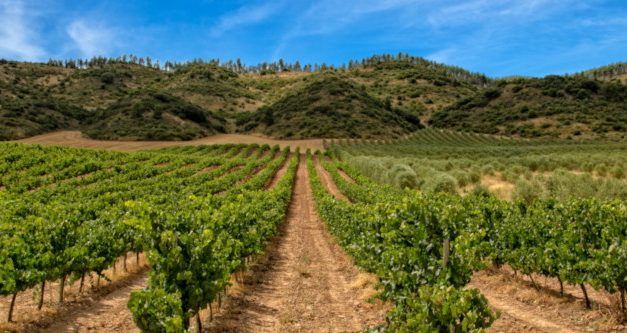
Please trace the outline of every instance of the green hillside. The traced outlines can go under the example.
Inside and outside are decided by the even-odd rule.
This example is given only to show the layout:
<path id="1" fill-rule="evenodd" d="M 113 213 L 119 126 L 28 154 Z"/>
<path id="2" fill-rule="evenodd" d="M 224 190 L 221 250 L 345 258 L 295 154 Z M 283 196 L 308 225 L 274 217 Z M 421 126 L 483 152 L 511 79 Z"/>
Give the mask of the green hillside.
<path id="1" fill-rule="evenodd" d="M 55 67 L 35 64 L 0 61 L 0 140 L 6 140 L 23 138 L 60 129 L 75 128 L 78 124 L 78 120 L 84 113 L 82 109 L 62 98 L 55 98 L 50 94 L 48 87 L 51 81 L 55 81 L 68 75 L 68 70 Z"/>
<path id="2" fill-rule="evenodd" d="M 387 58 L 383 57 L 373 57 L 365 60 L 363 65 L 350 70 L 345 75 L 351 79 L 366 86 L 368 93 L 382 100 L 389 100 L 394 107 L 410 112 L 420 114 L 424 120 L 429 117 L 432 112 L 452 104 L 459 99 L 473 95 L 479 89 L 489 83 L 490 79 L 484 75 L 467 71 L 461 68 L 440 64 L 420 58 L 412 57 Z"/>
<path id="3" fill-rule="evenodd" d="M 255 98 L 246 85 L 242 83 L 237 73 L 213 64 L 193 64 L 183 67 L 175 72 L 169 73 L 153 86 L 155 89 L 162 90 L 186 100 L 199 106 L 207 110 L 224 112 L 225 113 L 234 113 L 242 111 L 254 111 L 256 104 Z"/>
<path id="4" fill-rule="evenodd" d="M 326 137 L 331 138 L 351 137 L 356 138 L 378 138 L 395 137 L 412 132 L 420 127 L 420 123 L 417 117 L 409 113 L 394 109 L 388 104 L 374 98 L 367 93 L 365 87 L 357 85 L 349 80 L 331 74 L 327 74 L 313 79 L 303 88 L 281 99 L 269 106 L 263 107 L 256 113 L 249 114 L 239 119 L 238 123 L 240 131 L 249 132 L 258 132 L 272 137 L 297 139 Z"/>
<path id="5" fill-rule="evenodd" d="M 544 136 L 569 138 L 623 138 L 627 127 L 627 86 L 615 81 L 603 81 L 585 78 L 584 76 L 548 76 L 544 78 L 519 78 L 499 81 L 488 88 L 478 91 L 471 97 L 462 99 L 454 104 L 435 113 L 429 121 L 430 126 L 482 133 L 527 137 L 539 137 Z"/>
<path id="6" fill-rule="evenodd" d="M 397 56 L 378 55 L 341 66 L 286 64 L 282 62 L 246 67 L 241 64 L 197 61 L 179 64 L 168 63 L 160 68 L 141 58 L 97 58 L 81 61 L 54 61 L 44 64 L 0 60 L 0 140 L 12 140 L 63 129 L 81 130 L 91 137 L 105 139 L 171 139 L 184 140 L 218 132 L 255 133 L 277 138 L 333 137 L 338 138 L 381 138 L 401 136 L 420 127 L 416 119 L 430 127 L 525 137 L 557 137 L 579 139 L 623 139 L 626 128 L 625 63 L 618 63 L 567 76 L 549 76 L 545 78 L 514 77 L 497 80 L 459 68 L 401 54 Z M 180 109 L 206 115 L 207 119 L 182 117 Z M 166 96 L 165 102 L 154 96 Z M 155 104 L 154 110 L 146 106 Z"/>
<path id="7" fill-rule="evenodd" d="M 92 68 L 77 70 L 72 70 L 70 74 L 54 83 L 51 83 L 48 89 L 51 95 L 57 98 L 64 98 L 76 105 L 86 110 L 90 111 L 109 106 L 115 103 L 120 99 L 125 97 L 137 89 L 149 86 L 161 80 L 164 75 L 162 71 L 144 66 L 133 64 L 121 64 L 108 64 Z"/>
<path id="8" fill-rule="evenodd" d="M 96 111 L 91 116 L 86 127 L 86 134 L 92 138 L 112 140 L 189 140 L 203 137 L 225 131 L 225 123 L 224 119 L 178 97 L 159 92 L 149 91 L 140 91 L 127 96 L 112 104 L 107 109 Z"/>

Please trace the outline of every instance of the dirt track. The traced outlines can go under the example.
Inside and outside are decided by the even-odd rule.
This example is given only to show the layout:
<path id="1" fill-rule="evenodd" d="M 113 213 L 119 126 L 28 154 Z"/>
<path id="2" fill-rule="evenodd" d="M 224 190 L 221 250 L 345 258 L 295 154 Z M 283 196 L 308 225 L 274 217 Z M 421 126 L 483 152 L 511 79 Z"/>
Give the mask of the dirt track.
<path id="1" fill-rule="evenodd" d="M 63 317 L 57 319 L 54 324 L 40 332 L 58 333 L 71 332 L 85 332 L 89 331 L 102 332 L 139 332 L 133 321 L 132 315 L 127 306 L 129 296 L 132 291 L 141 289 L 146 287 L 148 276 L 146 272 L 137 276 L 122 287 L 101 298 L 87 304 Z"/>
<path id="2" fill-rule="evenodd" d="M 66 282 L 65 295 L 66 303 L 60 306 L 57 302 L 58 285 L 57 281 L 46 283 L 44 306 L 41 311 L 36 310 L 37 298 L 33 296 L 39 291 L 39 287 L 20 293 L 17 300 L 15 311 L 17 323 L 8 323 L 0 322 L 0 332 L 83 332 L 87 331 L 108 332 L 137 332 L 130 313 L 127 307 L 128 297 L 131 291 L 145 287 L 147 282 L 147 269 L 144 265 L 145 258 L 140 255 L 140 265 L 136 266 L 135 255 L 130 255 L 127 259 L 129 270 L 128 274 L 122 271 L 122 257 L 118 261 L 116 274 L 112 269 L 108 269 L 103 273 L 110 278 L 110 283 L 101 278 L 100 287 L 93 288 L 96 284 L 95 274 L 87 277 L 83 294 L 78 294 L 79 281 L 70 281 Z M 3 299 L 0 305 L 0 313 L 6 313 L 8 304 L 7 300 Z"/>
<path id="3" fill-rule="evenodd" d="M 278 144 L 281 148 L 289 146 L 293 150 L 299 146 L 302 152 L 307 149 L 316 150 L 323 150 L 322 139 L 296 140 L 279 140 L 249 135 L 233 134 L 220 134 L 200 139 L 188 141 L 116 141 L 96 140 L 90 139 L 82 135 L 80 131 L 60 131 L 58 132 L 48 133 L 17 141 L 16 142 L 36 144 L 55 145 L 60 145 L 81 148 L 88 148 L 107 149 L 125 151 L 132 151 L 181 146 L 208 144 L 226 144 L 230 143 L 247 144 L 266 144 L 273 145 Z"/>
<path id="4" fill-rule="evenodd" d="M 339 189 L 335 183 L 332 179 L 331 175 L 327 172 L 321 164 L 317 156 L 314 156 L 314 163 L 316 171 L 323 185 L 324 185 L 328 192 L 338 199 L 343 201 L 350 202 L 350 201 Z"/>
<path id="5" fill-rule="evenodd" d="M 577 288 L 570 286 L 565 286 L 565 296 L 559 296 L 559 287 L 555 291 L 551 286 L 550 279 L 542 277 L 536 277 L 540 285 L 537 289 L 530 283 L 519 277 L 514 277 L 507 271 L 492 268 L 475 274 L 469 286 L 473 288 L 478 288 L 488 300 L 491 307 L 503 314 L 488 331 L 493 332 L 519 332 L 523 331 L 536 332 L 627 332 L 626 328 L 615 325 L 615 320 L 608 315 L 608 309 L 602 296 L 591 290 L 592 294 L 599 303 L 595 303 L 592 310 L 586 310 L 582 298 L 577 295 Z"/>
<path id="6" fill-rule="evenodd" d="M 370 277 L 360 273 L 332 239 L 317 216 L 304 159 L 300 161 L 296 182 L 286 221 L 265 258 L 252 268 L 246 283 L 233 292 L 223 308 L 208 327 L 208 332 L 348 332 L 359 331 L 367 327 L 381 323 L 384 319 L 386 308 L 381 304 L 370 304 L 365 301 L 372 294 Z"/>

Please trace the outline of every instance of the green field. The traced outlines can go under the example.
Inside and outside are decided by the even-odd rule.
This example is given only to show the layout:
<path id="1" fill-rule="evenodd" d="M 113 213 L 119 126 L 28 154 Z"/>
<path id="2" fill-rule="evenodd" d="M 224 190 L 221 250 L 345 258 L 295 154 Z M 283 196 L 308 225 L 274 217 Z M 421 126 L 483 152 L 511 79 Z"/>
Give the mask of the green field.
<path id="1" fill-rule="evenodd" d="M 1 145 L 0 162 L 0 294 L 9 296 L 11 312 L 18 293 L 31 291 L 43 301 L 45 281 L 61 281 L 58 302 L 63 303 L 63 284 L 96 274 L 108 279 L 104 272 L 127 254 L 145 252 L 151 268 L 147 288 L 130 293 L 128 304 L 136 326 L 144 332 L 178 332 L 190 328 L 192 321 L 202 322 L 201 312 L 227 295 L 226 288 L 232 284 L 231 275 L 244 270 L 262 252 L 287 218 L 300 157 L 307 165 L 299 181 L 308 181 L 318 216 L 354 263 L 379 280 L 377 298 L 393 305 L 384 324 L 375 329 L 392 332 L 441 331 L 471 332 L 490 327 L 499 317 L 479 290 L 467 286 L 476 272 L 505 267 L 523 275 L 557 279 L 560 286 L 577 285 L 584 293 L 586 307 L 592 307 L 588 293 L 593 289 L 619 297 L 618 323 L 624 319 L 627 265 L 626 144 L 605 142 L 574 143 L 566 140 L 526 140 L 430 129 L 421 130 L 399 140 L 382 142 L 353 141 L 326 142 L 326 152 L 301 154 L 258 145 L 190 146 L 129 153 L 5 143 Z M 269 184 L 281 168 L 284 175 Z M 333 182 L 342 196 L 329 187 Z"/>

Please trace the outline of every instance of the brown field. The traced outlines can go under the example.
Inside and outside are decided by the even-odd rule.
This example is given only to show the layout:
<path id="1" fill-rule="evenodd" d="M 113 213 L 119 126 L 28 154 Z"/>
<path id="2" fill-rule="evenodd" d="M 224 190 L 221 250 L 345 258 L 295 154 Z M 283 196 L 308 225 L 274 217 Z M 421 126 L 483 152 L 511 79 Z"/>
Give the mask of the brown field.
<path id="1" fill-rule="evenodd" d="M 52 145 L 59 145 L 80 148 L 86 148 L 105 149 L 125 151 L 133 151 L 183 146 L 207 144 L 267 144 L 271 146 L 277 144 L 281 147 L 289 147 L 294 151 L 298 146 L 302 152 L 307 149 L 316 150 L 323 150 L 322 139 L 296 140 L 279 140 L 257 136 L 237 134 L 220 134 L 200 139 L 185 141 L 115 141 L 97 140 L 91 139 L 85 136 L 79 131 L 58 131 L 16 141 L 22 143 Z"/>

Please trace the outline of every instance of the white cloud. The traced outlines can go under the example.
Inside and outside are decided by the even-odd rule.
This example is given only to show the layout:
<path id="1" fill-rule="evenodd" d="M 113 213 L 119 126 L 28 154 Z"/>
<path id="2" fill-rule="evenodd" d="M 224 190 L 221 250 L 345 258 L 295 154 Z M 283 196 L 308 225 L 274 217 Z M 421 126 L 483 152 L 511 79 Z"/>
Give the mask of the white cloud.
<path id="1" fill-rule="evenodd" d="M 280 8 L 281 4 L 277 2 L 270 2 L 272 3 L 267 3 L 256 6 L 244 6 L 235 11 L 222 16 L 211 30 L 211 34 L 215 37 L 219 37 L 225 33 L 240 26 L 248 25 L 258 23 L 263 21 L 277 12 Z"/>
<path id="2" fill-rule="evenodd" d="M 114 31 L 103 26 L 90 24 L 82 20 L 74 20 L 65 30 L 74 43 L 76 48 L 78 48 L 84 57 L 89 57 L 106 55 L 112 48 L 116 42 L 116 35 Z"/>
<path id="3" fill-rule="evenodd" d="M 33 29 L 34 24 L 24 8 L 22 1 L 18 0 L 2 0 L 0 4 L 0 57 L 16 58 L 20 60 L 27 60 L 31 61 L 40 60 L 45 52 L 34 40 L 35 31 Z"/>
<path id="4" fill-rule="evenodd" d="M 375 15 L 379 13 L 410 8 L 418 6 L 421 7 L 436 0 L 364 0 L 358 1 L 336 0 L 322 0 L 312 5 L 296 18 L 294 23 L 289 30 L 284 33 L 279 39 L 272 56 L 275 59 L 279 58 L 287 46 L 293 39 L 304 36 L 320 35 L 329 34 L 340 30 L 370 15 Z"/>
<path id="5" fill-rule="evenodd" d="M 452 5 L 437 7 L 428 15 L 426 21 L 433 26 L 448 26 L 479 22 L 489 24 L 491 20 L 499 20 L 504 19 L 513 21 L 531 19 L 538 19 L 557 10 L 571 8 L 577 4 L 572 0 L 514 0 L 510 1 L 496 0 L 471 0 L 452 4 Z"/>

